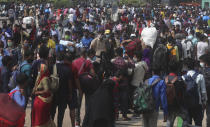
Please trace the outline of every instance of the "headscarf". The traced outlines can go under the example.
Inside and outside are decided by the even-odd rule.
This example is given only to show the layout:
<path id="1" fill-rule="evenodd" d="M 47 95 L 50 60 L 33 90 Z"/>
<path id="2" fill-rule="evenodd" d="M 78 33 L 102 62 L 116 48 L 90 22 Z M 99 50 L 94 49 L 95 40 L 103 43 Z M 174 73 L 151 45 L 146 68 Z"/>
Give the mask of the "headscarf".
<path id="1" fill-rule="evenodd" d="M 47 65 L 43 64 L 40 65 L 39 73 L 37 77 L 34 89 L 35 92 L 37 88 L 42 80 L 43 79 L 46 77 L 49 77 L 49 71 Z"/>

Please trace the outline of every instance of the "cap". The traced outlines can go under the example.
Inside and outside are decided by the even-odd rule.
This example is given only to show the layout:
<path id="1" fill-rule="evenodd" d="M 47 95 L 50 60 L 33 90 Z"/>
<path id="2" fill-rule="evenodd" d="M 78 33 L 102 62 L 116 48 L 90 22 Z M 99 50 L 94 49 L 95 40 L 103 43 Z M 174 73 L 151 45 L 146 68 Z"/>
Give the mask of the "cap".
<path id="1" fill-rule="evenodd" d="M 110 30 L 105 30 L 105 34 L 109 34 L 110 32 Z"/>
<path id="2" fill-rule="evenodd" d="M 136 35 L 135 34 L 131 34 L 131 37 L 136 37 Z"/>

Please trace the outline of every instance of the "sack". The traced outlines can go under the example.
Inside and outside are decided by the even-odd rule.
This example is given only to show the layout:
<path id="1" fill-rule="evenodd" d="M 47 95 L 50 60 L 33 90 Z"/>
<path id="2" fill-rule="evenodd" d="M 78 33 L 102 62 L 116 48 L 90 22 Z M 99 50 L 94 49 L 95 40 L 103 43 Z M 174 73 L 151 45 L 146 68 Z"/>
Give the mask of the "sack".
<path id="1" fill-rule="evenodd" d="M 192 76 L 188 75 L 184 75 L 184 81 L 186 85 L 186 90 L 184 96 L 186 106 L 189 108 L 195 107 L 199 105 L 199 99 L 198 86 L 196 82 L 196 79 L 199 74 L 197 73 L 196 73 Z"/>
<path id="2" fill-rule="evenodd" d="M 174 103 L 175 98 L 176 96 L 176 92 L 174 83 L 177 81 L 178 77 L 176 76 L 172 78 L 174 79 L 171 79 L 171 76 L 167 76 L 165 79 L 166 86 L 166 90 L 167 98 L 168 105 L 173 105 Z"/>
<path id="3" fill-rule="evenodd" d="M 12 72 L 12 76 L 10 77 L 9 84 L 8 85 L 10 89 L 14 89 L 17 85 L 16 80 L 17 75 L 21 73 L 21 70 L 23 66 L 28 65 L 30 64 L 27 63 L 25 64 L 23 64 L 18 67 L 18 69 L 16 69 L 16 70 Z M 24 71 L 23 73 L 25 73 Z"/>
<path id="4" fill-rule="evenodd" d="M 146 45 L 151 47 L 152 49 L 156 41 L 157 35 L 157 31 L 155 27 L 147 27 L 145 28 L 144 28 L 141 34 L 141 36 L 143 40 L 143 41 L 145 44 Z"/>
<path id="5" fill-rule="evenodd" d="M 129 56 L 133 56 L 135 51 L 136 51 L 138 47 L 137 42 L 133 41 L 129 42 L 125 47 L 126 51 Z"/>
<path id="6" fill-rule="evenodd" d="M 24 126 L 25 118 L 25 112 L 24 108 L 21 107 L 6 94 L 0 94 L 0 127 L 22 127 Z"/>
<path id="7" fill-rule="evenodd" d="M 52 92 L 56 92 L 59 88 L 59 77 L 57 73 L 57 68 L 56 63 L 53 67 L 53 73 L 54 74 L 50 75 L 50 86 L 51 84 L 50 88 Z"/>
<path id="8" fill-rule="evenodd" d="M 143 113 L 151 112 L 155 110 L 156 106 L 155 100 L 153 96 L 153 86 L 155 86 L 160 80 L 161 79 L 156 79 L 150 86 L 149 84 L 149 80 L 146 80 L 144 84 L 143 84 L 135 90 L 134 95 L 134 108 L 136 112 Z"/>
<path id="9" fill-rule="evenodd" d="M 32 23 L 34 20 L 34 18 L 32 17 L 27 17 L 23 18 L 23 24 L 32 24 Z"/>

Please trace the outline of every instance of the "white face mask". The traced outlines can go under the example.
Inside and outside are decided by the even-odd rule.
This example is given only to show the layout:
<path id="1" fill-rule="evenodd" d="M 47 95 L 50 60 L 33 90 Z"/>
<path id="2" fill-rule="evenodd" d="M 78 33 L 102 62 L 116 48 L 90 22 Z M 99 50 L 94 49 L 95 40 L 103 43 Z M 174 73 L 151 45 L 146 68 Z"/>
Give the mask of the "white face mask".
<path id="1" fill-rule="evenodd" d="M 205 67 L 205 63 L 200 62 L 200 65 L 203 69 Z"/>
<path id="2" fill-rule="evenodd" d="M 133 58 L 133 60 L 136 64 L 137 61 L 137 58 Z"/>

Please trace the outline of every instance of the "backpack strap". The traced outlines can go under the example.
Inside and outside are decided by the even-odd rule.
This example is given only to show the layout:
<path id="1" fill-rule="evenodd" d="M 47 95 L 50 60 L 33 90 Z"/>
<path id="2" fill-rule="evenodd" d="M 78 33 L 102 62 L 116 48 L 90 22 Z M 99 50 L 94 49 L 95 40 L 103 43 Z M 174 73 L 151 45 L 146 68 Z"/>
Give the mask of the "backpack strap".
<path id="1" fill-rule="evenodd" d="M 8 94 L 11 99 L 13 95 L 13 94 L 21 90 L 16 90 L 12 91 L 12 92 Z"/>
<path id="2" fill-rule="evenodd" d="M 199 74 L 200 73 L 194 72 L 196 73 L 192 76 L 192 80 L 193 78 L 196 82 L 196 79 Z"/>
<path id="3" fill-rule="evenodd" d="M 156 84 L 162 79 L 159 78 L 155 79 L 155 81 L 153 81 L 153 83 L 151 85 L 152 87 L 156 85 Z M 149 83 L 149 80 L 148 81 Z"/>

